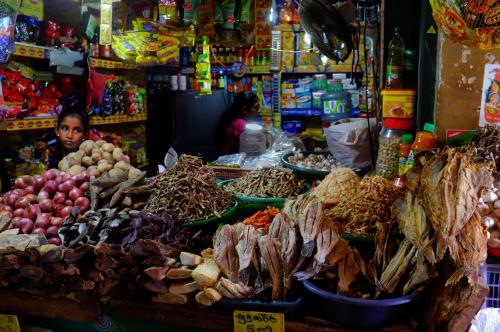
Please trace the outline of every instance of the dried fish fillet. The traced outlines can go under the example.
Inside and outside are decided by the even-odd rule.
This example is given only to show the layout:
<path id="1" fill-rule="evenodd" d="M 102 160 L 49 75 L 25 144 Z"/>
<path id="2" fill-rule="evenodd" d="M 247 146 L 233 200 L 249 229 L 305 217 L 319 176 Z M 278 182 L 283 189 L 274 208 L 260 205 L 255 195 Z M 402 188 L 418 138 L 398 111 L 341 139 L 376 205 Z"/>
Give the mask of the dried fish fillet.
<path id="1" fill-rule="evenodd" d="M 238 260 L 236 250 L 236 245 L 238 241 L 236 232 L 231 225 L 225 225 L 220 229 L 219 229 L 214 238 L 214 248 L 213 257 L 219 267 L 225 276 L 231 281 L 235 283 L 239 283 L 239 273 Z"/>
<path id="2" fill-rule="evenodd" d="M 317 235 L 320 230 L 323 219 L 323 210 L 321 202 L 317 199 L 313 199 L 307 206 L 299 221 L 299 227 L 303 240 L 303 246 L 301 252 L 301 256 L 308 257 L 312 256 L 315 246 L 315 239 Z"/>

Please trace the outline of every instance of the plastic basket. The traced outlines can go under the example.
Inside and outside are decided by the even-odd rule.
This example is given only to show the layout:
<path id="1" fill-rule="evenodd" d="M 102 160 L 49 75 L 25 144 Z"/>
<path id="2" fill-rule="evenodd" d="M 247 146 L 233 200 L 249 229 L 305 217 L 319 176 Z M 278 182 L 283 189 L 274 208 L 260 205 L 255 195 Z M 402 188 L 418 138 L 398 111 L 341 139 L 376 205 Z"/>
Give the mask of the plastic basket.
<path id="1" fill-rule="evenodd" d="M 214 171 L 216 178 L 223 180 L 230 180 L 239 178 L 245 175 L 251 171 L 251 169 L 238 168 L 224 167 L 218 167 L 210 166 L 210 168 Z"/>
<path id="2" fill-rule="evenodd" d="M 494 308 L 500 308 L 500 265 L 496 264 L 486 264 L 486 268 L 484 272 L 486 281 L 489 287 L 489 293 L 486 298 L 484 306 Z"/>

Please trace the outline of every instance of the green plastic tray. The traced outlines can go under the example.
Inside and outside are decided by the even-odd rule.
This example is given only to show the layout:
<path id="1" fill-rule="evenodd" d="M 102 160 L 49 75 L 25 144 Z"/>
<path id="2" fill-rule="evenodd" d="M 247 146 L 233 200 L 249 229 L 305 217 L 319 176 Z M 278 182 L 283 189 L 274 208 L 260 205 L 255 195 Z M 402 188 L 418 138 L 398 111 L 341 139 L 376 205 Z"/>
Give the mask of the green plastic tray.
<path id="1" fill-rule="evenodd" d="M 345 240 L 357 242 L 373 243 L 375 241 L 374 238 L 375 237 L 368 237 L 356 236 L 352 234 L 348 233 L 342 233 L 341 237 L 345 239 Z"/>
<path id="2" fill-rule="evenodd" d="M 269 204 L 273 205 L 275 204 L 279 204 L 283 205 L 288 198 L 287 197 L 281 198 L 266 198 L 254 197 L 237 195 L 233 195 L 237 200 L 238 201 L 245 204 Z M 224 181 L 219 183 L 219 184 L 222 188 L 228 183 L 235 180 L 228 180 Z M 311 188 L 309 184 L 307 182 L 306 185 L 306 192 Z"/>
<path id="3" fill-rule="evenodd" d="M 193 221 L 187 221 L 181 224 L 182 227 L 189 227 L 200 226 L 215 223 L 224 223 L 224 220 L 230 219 L 236 212 L 238 209 L 238 202 L 236 202 L 234 206 L 230 208 L 219 216 L 213 216 L 206 219 L 202 219 Z"/>

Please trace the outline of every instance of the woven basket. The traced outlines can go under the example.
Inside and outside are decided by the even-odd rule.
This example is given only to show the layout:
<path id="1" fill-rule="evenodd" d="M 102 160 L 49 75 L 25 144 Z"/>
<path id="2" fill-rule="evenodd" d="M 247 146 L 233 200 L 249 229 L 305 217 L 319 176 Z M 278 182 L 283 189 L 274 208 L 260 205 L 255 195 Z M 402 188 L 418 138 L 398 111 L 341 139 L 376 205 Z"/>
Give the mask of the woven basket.
<path id="1" fill-rule="evenodd" d="M 224 167 L 210 166 L 210 167 L 214 172 L 217 178 L 223 180 L 230 180 L 239 178 L 245 175 L 251 171 L 250 169 L 238 168 Z"/>

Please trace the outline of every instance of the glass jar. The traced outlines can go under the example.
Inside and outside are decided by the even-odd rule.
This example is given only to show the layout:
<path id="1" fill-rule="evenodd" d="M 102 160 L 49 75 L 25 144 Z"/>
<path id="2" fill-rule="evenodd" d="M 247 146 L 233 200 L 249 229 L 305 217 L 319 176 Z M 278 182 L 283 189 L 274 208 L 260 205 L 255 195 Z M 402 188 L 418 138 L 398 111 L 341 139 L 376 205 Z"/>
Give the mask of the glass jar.
<path id="1" fill-rule="evenodd" d="M 383 128 L 380 133 L 378 141 L 379 145 L 378 154 L 376 165 L 376 174 L 384 177 L 388 179 L 393 179 L 398 177 L 400 144 L 402 140 L 402 136 L 413 128 L 413 120 L 389 118 L 383 121 Z"/>
<path id="2" fill-rule="evenodd" d="M 265 152 L 266 146 L 266 140 L 265 136 L 263 132 L 263 128 L 261 125 L 254 123 L 246 124 L 244 132 L 240 136 L 240 153 L 246 153 L 247 156 L 256 156 L 260 155 Z"/>

